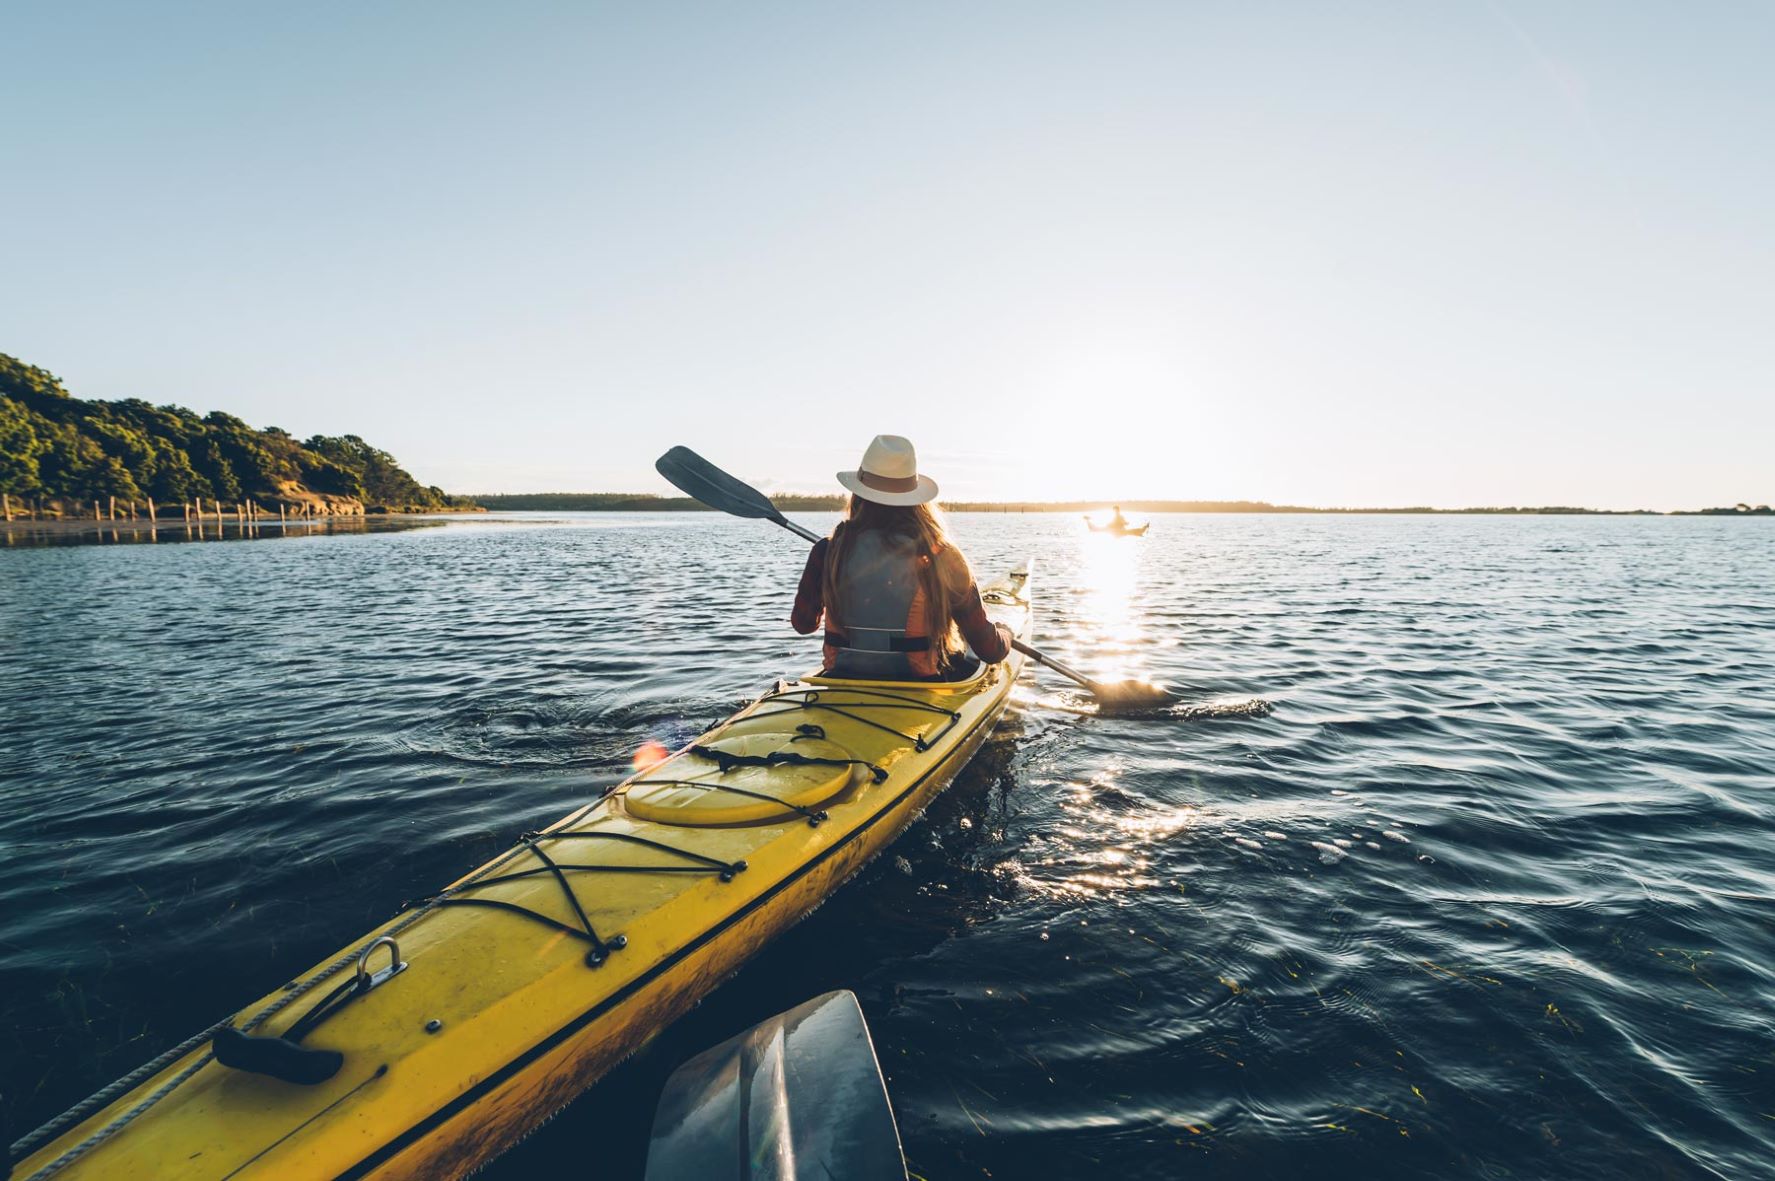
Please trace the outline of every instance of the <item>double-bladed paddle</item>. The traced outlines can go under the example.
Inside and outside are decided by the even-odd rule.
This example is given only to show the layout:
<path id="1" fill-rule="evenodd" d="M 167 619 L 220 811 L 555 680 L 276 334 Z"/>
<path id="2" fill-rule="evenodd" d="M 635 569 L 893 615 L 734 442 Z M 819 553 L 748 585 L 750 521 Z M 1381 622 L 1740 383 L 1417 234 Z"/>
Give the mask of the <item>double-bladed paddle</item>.
<path id="1" fill-rule="evenodd" d="M 813 543 L 821 540 L 819 535 L 787 519 L 763 493 L 728 473 L 684 446 L 674 446 L 656 461 L 656 470 L 676 487 L 707 506 L 739 517 L 768 520 Z M 1021 640 L 1012 639 L 1013 648 L 1092 692 L 1102 705 L 1119 709 L 1156 707 L 1175 701 L 1175 695 L 1160 687 L 1136 681 L 1109 683 L 1094 680 Z"/>

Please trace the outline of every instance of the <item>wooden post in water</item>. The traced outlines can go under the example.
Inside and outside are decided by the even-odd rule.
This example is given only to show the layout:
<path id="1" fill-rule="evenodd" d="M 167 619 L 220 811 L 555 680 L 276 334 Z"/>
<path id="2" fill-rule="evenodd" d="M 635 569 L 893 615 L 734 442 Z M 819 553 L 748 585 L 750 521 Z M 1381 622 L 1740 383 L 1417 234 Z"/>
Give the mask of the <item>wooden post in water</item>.
<path id="1" fill-rule="evenodd" d="M 109 519 L 116 520 L 117 516 L 116 497 L 113 495 L 109 497 Z"/>
<path id="2" fill-rule="evenodd" d="M 245 507 L 244 502 L 237 501 L 237 524 L 244 525 L 246 518 Z"/>
<path id="3" fill-rule="evenodd" d="M 279 514 L 280 524 L 284 524 L 287 523 L 286 512 L 286 505 L 280 501 L 279 508 Z"/>
<path id="4" fill-rule="evenodd" d="M 157 513 L 155 503 L 152 497 L 147 498 L 147 511 L 149 520 L 151 524 L 155 522 L 157 518 Z"/>
<path id="5" fill-rule="evenodd" d="M 9 494 L 0 493 L 0 508 L 3 508 L 5 521 L 10 524 L 12 516 Z"/>

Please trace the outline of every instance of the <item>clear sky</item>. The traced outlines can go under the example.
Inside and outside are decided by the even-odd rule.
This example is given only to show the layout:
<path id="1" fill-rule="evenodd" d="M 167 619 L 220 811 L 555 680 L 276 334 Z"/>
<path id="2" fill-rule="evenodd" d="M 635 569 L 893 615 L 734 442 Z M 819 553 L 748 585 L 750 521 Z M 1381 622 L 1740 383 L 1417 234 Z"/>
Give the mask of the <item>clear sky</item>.
<path id="1" fill-rule="evenodd" d="M 449 491 L 660 490 L 651 459 L 678 441 L 769 487 L 827 490 L 878 430 L 912 435 L 947 496 L 1253 498 L 1304 504 L 1580 504 L 1667 509 L 1775 497 L 1775 4 L 1594 2 L 854 3 L 160 3 L 15 0 L 0 11 L 0 229 L 8 268 L 0 299 L 0 349 L 59 373 L 77 396 L 172 401 L 299 433 L 359 433 Z"/>

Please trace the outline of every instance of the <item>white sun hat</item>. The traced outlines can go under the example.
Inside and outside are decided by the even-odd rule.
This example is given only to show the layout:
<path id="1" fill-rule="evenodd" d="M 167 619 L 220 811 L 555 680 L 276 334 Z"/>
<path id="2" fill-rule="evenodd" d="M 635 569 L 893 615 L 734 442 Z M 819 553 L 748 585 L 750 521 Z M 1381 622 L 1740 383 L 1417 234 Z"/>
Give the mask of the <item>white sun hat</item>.
<path id="1" fill-rule="evenodd" d="M 876 435 L 864 454 L 858 470 L 837 472 L 837 480 L 848 490 L 861 498 L 884 505 L 909 506 L 929 502 L 938 496 L 938 487 L 932 479 L 918 474 L 915 449 L 909 440 L 900 435 Z"/>

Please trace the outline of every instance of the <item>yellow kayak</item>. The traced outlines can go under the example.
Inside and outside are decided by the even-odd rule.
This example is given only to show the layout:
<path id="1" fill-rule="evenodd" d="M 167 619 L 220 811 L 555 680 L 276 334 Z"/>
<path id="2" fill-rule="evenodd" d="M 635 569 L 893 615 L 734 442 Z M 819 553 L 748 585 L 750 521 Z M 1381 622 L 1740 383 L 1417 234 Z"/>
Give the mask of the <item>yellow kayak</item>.
<path id="1" fill-rule="evenodd" d="M 958 683 L 846 681 L 814 676 L 780 682 L 728 720 L 399 916 L 305 975 L 157 1059 L 22 1141 L 13 1178 L 185 1179 L 457 1177 L 497 1156 L 705 996 L 762 945 L 807 914 L 905 829 L 978 749 L 1003 711 L 1024 657 L 1013 656 Z M 1027 640 L 1031 617 L 1027 568 L 984 589 L 989 614 Z"/>

